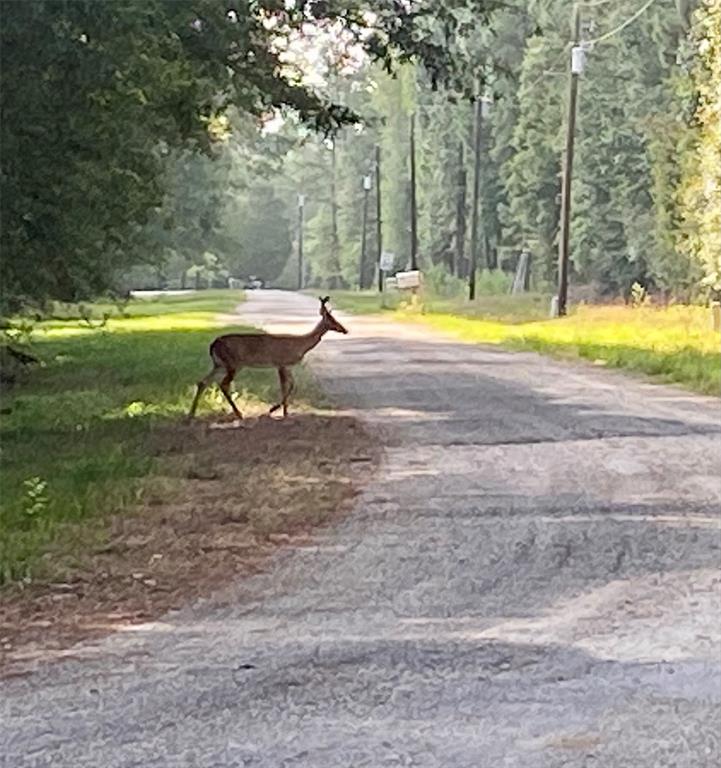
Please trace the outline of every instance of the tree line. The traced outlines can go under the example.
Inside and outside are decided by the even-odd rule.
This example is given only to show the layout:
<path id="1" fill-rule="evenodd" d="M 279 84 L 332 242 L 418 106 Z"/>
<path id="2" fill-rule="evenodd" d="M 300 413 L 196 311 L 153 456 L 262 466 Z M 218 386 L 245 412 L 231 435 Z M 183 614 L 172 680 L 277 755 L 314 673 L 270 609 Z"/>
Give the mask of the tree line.
<path id="1" fill-rule="evenodd" d="M 721 3 L 706 0 L 695 7 L 657 2 L 629 26 L 622 27 L 634 9 L 627 3 L 610 3 L 583 8 L 583 33 L 588 41 L 623 27 L 589 49 L 580 85 L 572 195 L 571 245 L 573 281 L 590 287 L 594 296 L 627 295 L 634 282 L 675 299 L 693 300 L 719 294 L 721 281 Z M 306 245 L 313 281 L 370 286 L 375 257 L 373 241 L 367 275 L 359 276 L 362 177 L 371 168 L 374 144 L 381 146 L 384 246 L 396 254 L 396 267 L 410 264 L 409 120 L 416 114 L 420 267 L 466 277 L 470 261 L 470 222 L 474 163 L 473 103 L 451 89 L 436 89 L 422 66 L 408 65 L 393 77 L 372 65 L 336 84 L 340 101 L 368 118 L 363 130 L 342 129 L 334 144 L 315 140 L 291 152 L 283 170 L 311 200 Z M 488 25 L 467 42 L 485 72 L 477 87 L 482 96 L 480 230 L 476 263 L 485 268 L 512 267 L 522 249 L 532 253 L 535 284 L 553 289 L 557 275 L 560 186 L 570 59 L 570 4 L 559 0 L 542 0 L 511 5 L 494 13 Z M 374 241 L 375 225 L 371 220 L 367 236 Z"/>
<path id="2" fill-rule="evenodd" d="M 490 268 L 510 263 L 523 247 L 532 253 L 536 281 L 553 283 L 556 266 L 559 179 L 569 56 L 568 3 L 558 0 L 454 0 L 442 4 L 393 0 L 305 2 L 194 0 L 115 0 L 111 2 L 29 0 L 0 7 L 1 165 L 0 313 L 57 299 L 75 302 L 146 280 L 192 285 L 251 273 L 293 288 L 297 279 L 298 195 L 305 195 L 306 282 L 331 286 L 371 284 L 375 267 L 375 204 L 369 206 L 366 262 L 360 266 L 363 177 L 371 172 L 376 144 L 382 154 L 383 242 L 402 268 L 409 260 L 409 121 L 416 115 L 420 266 L 443 275 L 465 276 L 468 269 L 473 147 L 473 100 L 483 94 L 491 103 L 481 134 L 481 207 L 478 264 Z M 591 50 L 581 85 L 573 194 L 572 249 L 575 280 L 596 285 L 600 293 L 623 293 L 635 281 L 677 297 L 694 298 L 721 290 L 720 151 L 721 11 L 717 0 L 654 4 L 632 24 L 622 27 L 631 10 L 624 1 L 584 8 L 589 39 L 623 27 Z M 312 58 L 317 83 L 303 76 L 304 57 Z M 324 33 L 311 49 L 304 42 L 313 30 Z"/>
<path id="3" fill-rule="evenodd" d="M 309 29 L 341 30 L 347 44 L 361 46 L 367 56 L 389 68 L 399 61 L 422 60 L 439 83 L 460 82 L 461 62 L 448 47 L 434 41 L 432 25 L 440 21 L 450 36 L 465 33 L 455 9 L 471 9 L 482 24 L 495 0 L 452 0 L 440 9 L 390 0 L 301 0 L 291 4 L 276 0 L 115 0 L 100 3 L 93 0 L 26 0 L 0 4 L 0 151 L 1 237 L 0 311 L 7 313 L 54 298 L 73 301 L 110 290 L 130 267 L 144 263 L 159 264 L 168 258 L 168 241 L 183 242 L 183 204 L 172 201 L 177 166 L 189 155 L 213 158 L 228 138 L 231 111 L 254 124 L 276 111 L 292 116 L 308 129 L 325 134 L 360 118 L 304 82 L 288 53 Z M 195 217 L 201 238 L 219 229 L 219 208 L 206 203 L 204 214 Z M 254 136 L 246 148 L 242 131 L 235 139 L 237 153 L 253 155 Z M 216 188 L 213 193 L 225 199 L 228 190 Z M 185 188 L 179 194 L 190 202 Z"/>

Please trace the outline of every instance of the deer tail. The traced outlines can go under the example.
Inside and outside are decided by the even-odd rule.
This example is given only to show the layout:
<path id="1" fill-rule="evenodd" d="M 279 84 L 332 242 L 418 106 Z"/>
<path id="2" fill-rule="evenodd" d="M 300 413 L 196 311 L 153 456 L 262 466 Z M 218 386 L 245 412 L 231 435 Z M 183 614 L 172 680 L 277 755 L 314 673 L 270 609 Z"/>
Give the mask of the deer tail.
<path id="1" fill-rule="evenodd" d="M 228 357 L 227 350 L 221 338 L 216 338 L 211 344 L 209 348 L 209 353 L 214 365 L 226 368 L 232 367 L 231 362 Z"/>

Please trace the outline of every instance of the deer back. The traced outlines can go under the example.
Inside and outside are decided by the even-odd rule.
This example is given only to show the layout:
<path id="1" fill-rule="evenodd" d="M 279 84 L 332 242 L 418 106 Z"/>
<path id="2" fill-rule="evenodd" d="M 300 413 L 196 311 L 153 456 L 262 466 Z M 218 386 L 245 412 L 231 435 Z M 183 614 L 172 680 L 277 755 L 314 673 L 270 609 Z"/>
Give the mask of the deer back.
<path id="1" fill-rule="evenodd" d="M 233 369 L 244 367 L 278 367 L 295 365 L 300 362 L 308 350 L 317 343 L 310 335 L 299 336 L 266 334 L 229 334 L 217 338 L 211 346 L 210 353 L 215 363 Z"/>

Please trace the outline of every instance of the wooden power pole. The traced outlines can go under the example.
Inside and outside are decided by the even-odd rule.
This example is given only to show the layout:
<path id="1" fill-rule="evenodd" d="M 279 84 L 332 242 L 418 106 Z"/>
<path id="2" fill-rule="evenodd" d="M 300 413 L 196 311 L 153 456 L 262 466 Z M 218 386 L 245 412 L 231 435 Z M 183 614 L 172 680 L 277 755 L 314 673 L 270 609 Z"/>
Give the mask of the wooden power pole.
<path id="1" fill-rule="evenodd" d="M 469 281 L 469 299 L 474 301 L 476 290 L 477 253 L 479 238 L 479 211 L 480 189 L 481 153 L 482 119 L 482 100 L 479 94 L 475 101 L 474 138 L 474 179 L 472 209 L 471 238 Z"/>
<path id="2" fill-rule="evenodd" d="M 416 190 L 416 172 L 415 149 L 415 114 L 412 113 L 410 123 L 410 191 L 411 213 L 411 270 L 418 270 L 417 253 L 417 213 Z"/>
<path id="3" fill-rule="evenodd" d="M 383 292 L 384 284 L 384 280 L 383 271 L 381 267 L 382 247 L 381 197 L 381 154 L 380 145 L 375 145 L 375 151 L 376 211 L 377 245 L 378 285 L 379 294 Z"/>
<path id="4" fill-rule="evenodd" d="M 333 137 L 331 148 L 331 177 L 330 181 L 331 203 L 331 255 L 332 259 L 330 281 L 331 287 L 335 288 L 339 287 L 341 283 L 340 262 L 340 249 L 338 229 L 338 214 L 337 195 L 336 172 L 336 139 Z"/>
<path id="5" fill-rule="evenodd" d="M 464 253 L 466 230 L 466 187 L 467 181 L 464 160 L 464 142 L 461 140 L 458 147 L 458 167 L 457 186 L 456 209 L 456 243 L 453 273 L 459 276 L 464 276 Z"/>
<path id="6" fill-rule="evenodd" d="M 303 241 L 304 213 L 304 202 L 305 198 L 303 194 L 299 194 L 298 197 L 298 289 L 302 290 L 304 286 L 304 264 Z"/>
<path id="7" fill-rule="evenodd" d="M 562 166 L 561 211 L 559 242 L 558 297 L 558 316 L 564 316 L 567 312 L 571 200 L 571 189 L 577 104 L 578 82 L 582 67 L 582 51 L 578 51 L 581 23 L 579 6 L 575 3 L 573 11 L 573 45 L 566 130 L 565 147 Z"/>
<path id="8" fill-rule="evenodd" d="M 363 290 L 364 286 L 364 277 L 366 258 L 367 236 L 367 228 L 368 210 L 369 194 L 372 184 L 372 177 L 369 175 L 364 175 L 362 180 L 363 184 L 363 193 L 364 197 L 363 201 L 362 224 L 361 245 L 359 267 L 359 290 Z"/>

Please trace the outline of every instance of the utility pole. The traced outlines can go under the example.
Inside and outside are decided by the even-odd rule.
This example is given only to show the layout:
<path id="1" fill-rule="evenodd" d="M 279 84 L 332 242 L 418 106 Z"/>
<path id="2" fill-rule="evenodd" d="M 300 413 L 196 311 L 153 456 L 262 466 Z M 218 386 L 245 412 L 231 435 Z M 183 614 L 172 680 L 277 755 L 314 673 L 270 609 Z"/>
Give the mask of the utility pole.
<path id="1" fill-rule="evenodd" d="M 382 245 L 381 198 L 381 154 L 380 145 L 376 144 L 375 149 L 375 166 L 376 188 L 376 217 L 377 239 L 378 288 L 380 294 L 384 288 L 384 280 L 383 271 L 381 267 Z"/>
<path id="2" fill-rule="evenodd" d="M 569 268 L 569 249 L 572 176 L 577 102 L 578 80 L 583 68 L 583 50 L 579 47 L 581 23 L 579 5 L 575 3 L 573 11 L 573 44 L 569 90 L 568 113 L 567 117 L 565 147 L 562 167 L 561 214 L 559 244 L 558 297 L 558 316 L 564 316 L 567 312 L 568 274 Z"/>
<path id="3" fill-rule="evenodd" d="M 302 290 L 304 286 L 304 265 L 303 242 L 304 207 L 305 196 L 299 193 L 298 198 L 298 289 Z"/>
<path id="4" fill-rule="evenodd" d="M 331 177 L 330 181 L 331 203 L 331 275 L 328 275 L 330 283 L 330 287 L 336 288 L 340 285 L 341 280 L 339 254 L 340 248 L 338 230 L 338 215 L 337 196 L 336 173 L 336 139 L 333 137 L 331 148 Z"/>
<path id="5" fill-rule="evenodd" d="M 369 194 L 372 184 L 372 177 L 369 175 L 364 175 L 363 180 L 363 189 L 364 195 L 363 208 L 362 223 L 361 246 L 359 268 L 359 290 L 363 290 L 364 284 L 364 270 L 366 259 L 367 229 L 368 205 Z"/>
<path id="6" fill-rule="evenodd" d="M 461 139 L 458 146 L 458 167 L 457 186 L 456 209 L 456 238 L 455 261 L 453 273 L 457 275 L 462 276 L 464 272 L 464 252 L 466 228 L 466 190 L 467 178 L 464 161 L 464 143 Z"/>
<path id="7" fill-rule="evenodd" d="M 482 121 L 483 114 L 481 98 L 479 94 L 475 101 L 474 140 L 475 161 L 474 166 L 474 180 L 472 209 L 471 242 L 469 281 L 469 297 L 471 301 L 475 299 L 476 287 L 477 254 L 479 235 L 479 211 L 480 189 L 481 151 Z"/>
<path id="8" fill-rule="evenodd" d="M 411 270 L 418 270 L 417 257 L 417 213 L 416 190 L 416 174 L 415 151 L 415 114 L 412 113 L 410 121 L 410 187 L 411 209 Z"/>

